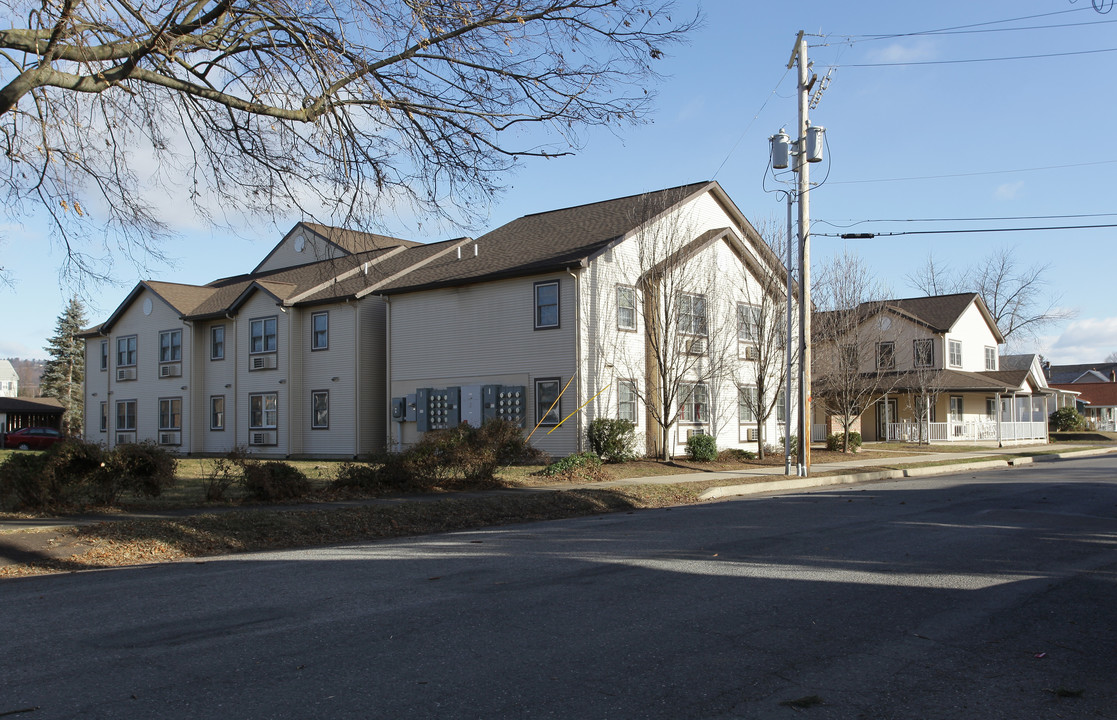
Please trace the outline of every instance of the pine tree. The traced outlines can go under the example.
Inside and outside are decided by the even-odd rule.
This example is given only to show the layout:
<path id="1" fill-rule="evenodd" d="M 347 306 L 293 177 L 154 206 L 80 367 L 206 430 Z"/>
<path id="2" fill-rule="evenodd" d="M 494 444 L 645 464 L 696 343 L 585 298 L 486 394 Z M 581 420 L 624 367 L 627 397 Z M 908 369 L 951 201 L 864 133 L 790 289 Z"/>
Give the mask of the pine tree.
<path id="1" fill-rule="evenodd" d="M 80 300 L 74 296 L 57 320 L 55 335 L 50 338 L 45 349 L 50 356 L 45 365 L 41 380 L 41 394 L 45 397 L 53 397 L 59 400 L 63 407 L 62 429 L 65 434 L 80 433 L 83 427 L 83 387 L 85 371 L 85 343 L 79 336 L 86 322 L 85 309 Z"/>

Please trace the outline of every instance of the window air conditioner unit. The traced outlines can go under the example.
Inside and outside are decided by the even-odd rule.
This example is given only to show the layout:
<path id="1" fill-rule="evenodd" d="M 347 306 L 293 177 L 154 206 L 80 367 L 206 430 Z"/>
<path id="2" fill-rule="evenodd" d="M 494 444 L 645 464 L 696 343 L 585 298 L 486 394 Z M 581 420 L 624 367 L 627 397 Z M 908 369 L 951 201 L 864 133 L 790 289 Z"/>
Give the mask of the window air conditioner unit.
<path id="1" fill-rule="evenodd" d="M 250 445 L 258 446 L 277 445 L 277 431 L 250 431 Z"/>
<path id="2" fill-rule="evenodd" d="M 135 367 L 126 367 L 124 368 L 118 368 L 116 376 L 117 381 L 122 381 L 135 380 L 137 376 L 137 372 Z"/>
<path id="3" fill-rule="evenodd" d="M 699 435 L 705 435 L 707 434 L 704 429 L 688 429 L 686 432 L 686 437 L 688 441 L 694 436 Z"/>
<path id="4" fill-rule="evenodd" d="M 275 369 L 277 366 L 277 358 L 275 354 L 271 354 L 267 355 L 263 355 L 253 356 L 250 361 L 250 370 Z"/>
<path id="5" fill-rule="evenodd" d="M 164 445 L 181 445 L 181 435 L 180 431 L 168 431 L 166 432 L 160 432 L 159 437 L 159 444 Z"/>
<path id="6" fill-rule="evenodd" d="M 133 443 L 135 442 L 135 432 L 120 432 L 116 434 L 115 443 L 117 445 Z"/>
<path id="7" fill-rule="evenodd" d="M 744 347 L 743 359 L 751 361 L 755 361 L 759 359 L 759 348 L 754 344 L 749 344 Z"/>
<path id="8" fill-rule="evenodd" d="M 747 441 L 751 442 L 755 442 L 759 440 L 759 432 L 758 428 L 748 428 L 746 435 Z"/>
<path id="9" fill-rule="evenodd" d="M 691 338 L 687 343 L 687 354 L 694 355 L 706 355 L 706 338 L 702 337 Z"/>
<path id="10" fill-rule="evenodd" d="M 176 377 L 180 377 L 182 373 L 181 363 L 172 363 L 170 364 L 164 364 L 160 366 L 160 378 Z"/>

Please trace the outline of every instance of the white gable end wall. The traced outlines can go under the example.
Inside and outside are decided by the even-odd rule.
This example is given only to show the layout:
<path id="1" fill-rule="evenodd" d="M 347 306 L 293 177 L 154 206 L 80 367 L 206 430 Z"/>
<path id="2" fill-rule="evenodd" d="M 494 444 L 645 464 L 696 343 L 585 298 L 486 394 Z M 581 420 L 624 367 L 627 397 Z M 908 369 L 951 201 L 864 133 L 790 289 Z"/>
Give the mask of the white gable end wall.
<path id="1" fill-rule="evenodd" d="M 995 348 L 995 354 L 1000 355 L 996 350 L 998 344 L 993 332 L 975 303 L 971 303 L 951 328 L 947 336 L 947 340 L 961 341 L 962 347 L 962 363 L 961 370 L 972 372 L 980 372 L 986 370 L 984 356 L 986 346 Z M 950 366 L 948 357 L 946 367 L 954 369 L 960 368 Z"/>

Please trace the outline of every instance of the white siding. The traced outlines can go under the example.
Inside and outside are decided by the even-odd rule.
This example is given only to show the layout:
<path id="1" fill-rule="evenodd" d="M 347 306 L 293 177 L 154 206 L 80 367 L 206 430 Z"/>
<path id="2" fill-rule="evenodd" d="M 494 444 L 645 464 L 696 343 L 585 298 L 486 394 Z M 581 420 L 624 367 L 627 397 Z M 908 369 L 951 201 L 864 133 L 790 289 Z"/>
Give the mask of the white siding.
<path id="1" fill-rule="evenodd" d="M 981 372 L 985 370 L 984 357 L 984 351 L 987 346 L 996 349 L 998 345 L 993 333 L 975 302 L 970 304 L 951 328 L 946 337 L 947 341 L 954 340 L 962 342 L 962 363 L 961 370 L 972 372 Z"/>
<path id="2" fill-rule="evenodd" d="M 286 455 L 290 453 L 293 419 L 288 378 L 292 336 L 288 313 L 281 312 L 274 298 L 262 292 L 257 292 L 241 307 L 237 317 L 235 342 L 237 363 L 235 370 L 236 376 L 237 401 L 234 416 L 227 407 L 226 433 L 230 423 L 235 423 L 236 435 L 241 445 L 248 445 L 250 416 L 249 395 L 262 393 L 276 393 L 278 406 L 277 435 L 277 446 L 251 446 L 253 452 L 270 455 Z M 277 369 L 250 371 L 250 362 L 251 319 L 277 317 Z"/>
<path id="3" fill-rule="evenodd" d="M 246 429 L 240 430 L 236 421 L 238 401 L 238 369 L 247 356 L 247 346 L 237 342 L 238 318 L 234 317 L 196 324 L 195 363 L 199 371 L 193 384 L 201 389 L 193 395 L 195 421 L 194 427 L 201 441 L 194 444 L 193 449 L 208 453 L 223 454 L 242 444 L 247 444 Z M 223 396 L 225 405 L 225 424 L 223 430 L 211 430 L 210 399 L 215 396 Z M 212 360 L 211 332 L 214 326 L 225 326 L 224 359 Z"/>

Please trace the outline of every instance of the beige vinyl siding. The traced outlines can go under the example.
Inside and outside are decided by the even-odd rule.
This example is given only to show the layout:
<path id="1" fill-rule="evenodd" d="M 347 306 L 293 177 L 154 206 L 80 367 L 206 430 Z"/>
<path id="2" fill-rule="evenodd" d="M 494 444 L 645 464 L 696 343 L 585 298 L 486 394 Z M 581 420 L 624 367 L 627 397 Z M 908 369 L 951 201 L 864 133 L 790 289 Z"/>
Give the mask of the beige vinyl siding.
<path id="1" fill-rule="evenodd" d="M 357 307 L 356 328 L 359 344 L 354 360 L 359 404 L 359 430 L 357 454 L 362 455 L 383 450 L 388 437 L 387 418 L 389 412 L 385 378 L 387 360 L 386 353 L 386 304 L 381 298 L 369 296 L 363 299 Z"/>
<path id="2" fill-rule="evenodd" d="M 263 272 L 306 264 L 343 256 L 349 254 L 307 230 L 297 227 L 294 232 L 284 238 L 265 261 L 257 268 L 257 272 Z M 301 235 L 306 239 L 302 252 L 295 252 L 296 239 Z"/>
<path id="3" fill-rule="evenodd" d="M 238 342 L 236 329 L 240 318 L 224 318 L 218 321 L 196 324 L 194 358 L 197 368 L 202 368 L 194 383 L 200 387 L 200 392 L 193 395 L 195 421 L 193 427 L 201 441 L 195 443 L 195 447 L 206 453 L 225 453 L 240 445 L 247 443 L 246 428 L 241 429 L 236 422 L 236 409 L 238 405 L 238 367 L 246 362 L 247 346 Z M 210 431 L 210 399 L 214 396 L 225 396 L 225 429 L 220 431 Z M 211 328 L 217 325 L 225 325 L 224 360 L 211 360 Z"/>
<path id="4" fill-rule="evenodd" d="M 292 419 L 289 385 L 286 381 L 289 373 L 288 356 L 292 339 L 288 313 L 281 312 L 273 297 L 263 292 L 255 292 L 239 310 L 237 317 L 237 330 L 235 340 L 237 347 L 235 415 L 230 412 L 227 399 L 226 426 L 235 421 L 239 444 L 250 447 L 253 452 L 268 455 L 286 455 L 290 453 L 289 439 Z M 278 406 L 277 446 L 248 446 L 250 417 L 249 396 L 260 393 L 276 393 Z M 250 361 L 251 319 L 275 316 L 277 320 L 277 369 L 249 371 Z M 227 358 L 229 353 L 228 346 L 230 336 L 227 331 Z"/>
<path id="5" fill-rule="evenodd" d="M 356 435 L 357 381 L 354 365 L 357 341 L 356 322 L 358 314 L 357 303 L 307 307 L 298 310 L 298 339 L 292 346 L 293 375 L 300 378 L 293 417 L 299 440 L 293 452 L 311 455 L 333 455 L 352 456 L 356 454 Z M 329 429 L 313 429 L 312 395 L 313 391 L 329 391 Z M 328 349 L 311 351 L 312 314 L 328 312 Z M 301 369 L 295 366 L 297 361 Z"/>
<path id="6" fill-rule="evenodd" d="M 100 431 L 100 402 L 111 401 L 108 392 L 110 388 L 109 375 L 112 370 L 112 361 L 111 344 L 109 370 L 100 371 L 100 363 L 101 341 L 108 339 L 98 336 L 86 340 L 85 347 L 86 378 L 84 385 L 84 437 L 87 441 L 96 443 L 107 442 L 109 433 Z M 112 418 L 110 417 L 109 431 L 112 427 Z"/>
<path id="7" fill-rule="evenodd" d="M 393 397 L 414 393 L 417 388 L 496 383 L 525 385 L 529 426 L 534 425 L 534 379 L 560 377 L 565 385 L 575 368 L 575 345 L 574 280 L 568 273 L 557 273 L 405 294 L 391 297 L 391 380 Z M 534 330 L 534 282 L 559 281 L 560 328 Z M 532 440 L 536 446 L 556 456 L 575 452 L 579 443 L 574 419 L 548 435 L 541 429 Z M 562 398 L 563 416 L 576 408 L 579 392 L 576 381 Z M 416 440 L 415 423 L 405 423 L 405 444 Z"/>
<path id="8" fill-rule="evenodd" d="M 182 444 L 179 449 L 185 453 L 189 448 L 191 415 L 188 405 L 192 340 L 189 330 L 179 318 L 179 314 L 154 294 L 144 288 L 120 316 L 111 330 L 109 348 L 110 355 L 108 389 L 105 394 L 109 401 L 110 431 L 105 439 L 111 447 L 115 444 L 117 401 L 133 399 L 137 401 L 136 439 L 158 441 L 158 402 L 160 398 L 182 397 Z M 160 331 L 182 329 L 182 375 L 178 377 L 159 378 L 159 355 Z M 138 379 L 132 381 L 117 381 L 117 339 L 129 335 L 137 336 L 136 370 Z M 144 300 L 152 299 L 151 315 L 143 315 Z M 95 343 L 94 367 L 99 369 L 99 343 Z"/>

